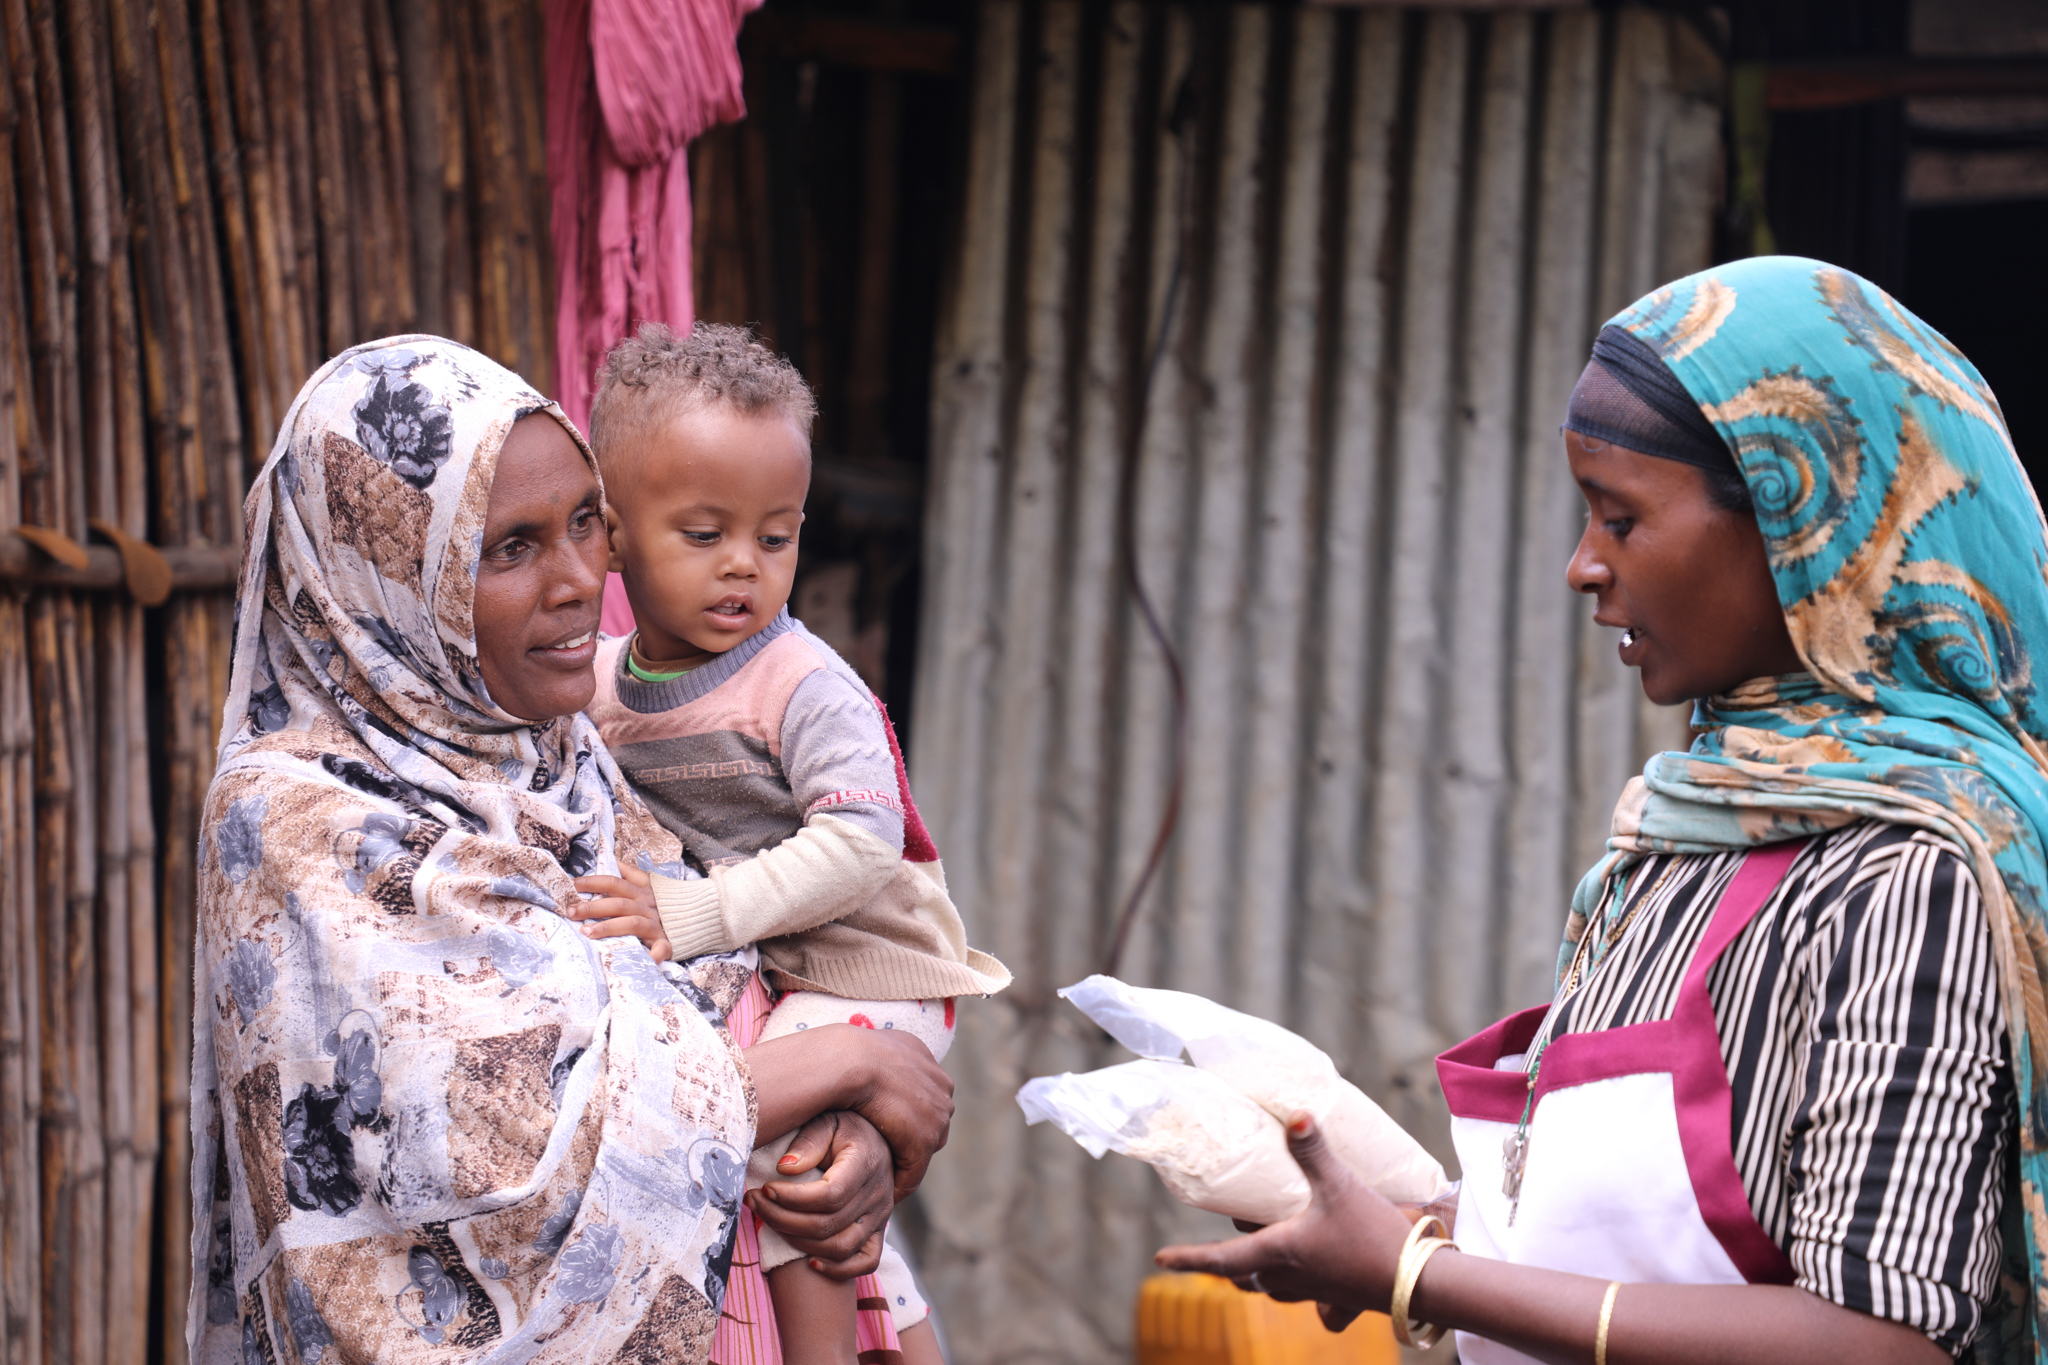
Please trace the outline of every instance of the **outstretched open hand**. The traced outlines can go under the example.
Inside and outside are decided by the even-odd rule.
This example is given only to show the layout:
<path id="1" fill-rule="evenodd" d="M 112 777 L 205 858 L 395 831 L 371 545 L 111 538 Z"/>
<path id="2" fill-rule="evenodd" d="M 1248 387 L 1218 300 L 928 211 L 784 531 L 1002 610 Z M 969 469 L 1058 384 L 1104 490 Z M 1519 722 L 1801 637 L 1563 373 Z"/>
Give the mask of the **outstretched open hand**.
<path id="1" fill-rule="evenodd" d="M 1207 1244 L 1170 1246 L 1156 1254 L 1156 1263 L 1164 1269 L 1208 1273 L 1231 1278 L 1284 1302 L 1315 1300 L 1327 1328 L 1339 1332 L 1364 1310 L 1383 1311 L 1390 1300 L 1396 1261 L 1412 1222 L 1402 1210 L 1363 1184 L 1329 1149 L 1313 1119 L 1305 1113 L 1295 1115 L 1286 1127 L 1289 1149 L 1309 1181 L 1312 1198 L 1306 1210 L 1292 1218 L 1231 1240 Z"/>

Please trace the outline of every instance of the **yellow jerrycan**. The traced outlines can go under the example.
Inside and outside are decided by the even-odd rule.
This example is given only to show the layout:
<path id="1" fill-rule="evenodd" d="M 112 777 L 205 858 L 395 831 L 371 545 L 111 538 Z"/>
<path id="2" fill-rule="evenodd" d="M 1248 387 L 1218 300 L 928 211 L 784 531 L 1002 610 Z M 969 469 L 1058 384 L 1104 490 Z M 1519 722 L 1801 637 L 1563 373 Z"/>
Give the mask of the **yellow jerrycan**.
<path id="1" fill-rule="evenodd" d="M 1325 1330 L 1312 1303 L 1281 1304 L 1264 1295 L 1242 1291 L 1225 1278 L 1201 1274 L 1165 1274 L 1149 1277 L 1141 1286 L 1137 1311 L 1137 1365 L 1397 1365 L 1400 1356 L 1387 1315 L 1365 1313 L 1340 1335 Z"/>

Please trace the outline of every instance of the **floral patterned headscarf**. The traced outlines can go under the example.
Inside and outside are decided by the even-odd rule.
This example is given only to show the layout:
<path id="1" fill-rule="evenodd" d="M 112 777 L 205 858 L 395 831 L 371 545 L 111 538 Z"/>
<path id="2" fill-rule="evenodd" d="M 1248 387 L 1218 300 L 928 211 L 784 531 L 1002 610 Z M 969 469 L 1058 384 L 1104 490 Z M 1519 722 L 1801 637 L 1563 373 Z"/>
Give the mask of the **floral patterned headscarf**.
<path id="1" fill-rule="evenodd" d="M 1851 273 L 1809 259 L 1765 256 L 1718 267 L 1657 290 L 1612 320 L 1655 348 L 1734 452 L 1753 499 L 1788 628 L 1809 673 L 1756 681 L 1697 705 L 1693 750 L 1654 756 L 1617 808 L 1608 854 L 1579 885 L 1566 952 L 1608 900 L 1610 881 L 1650 852 L 1710 853 L 1797 838 L 1868 818 L 1926 828 L 1952 840 L 1970 857 L 1998 952 L 2019 1106 L 2019 1199 L 2006 1207 L 2004 1294 L 1975 1346 L 1979 1361 L 2048 1361 L 2048 1203 L 2048 858 L 2048 713 L 2031 652 L 2048 646 L 2048 533 L 1989 386 L 1954 346 L 1880 290 Z"/>
<path id="2" fill-rule="evenodd" d="M 193 1082 L 194 1273 L 187 1332 L 193 1361 L 501 1361 L 704 1360 L 718 1320 L 752 1137 L 751 1094 L 721 1024 L 751 969 L 738 959 L 658 967 L 634 938 L 586 939 L 562 913 L 577 901 L 573 877 L 676 860 L 679 849 L 630 793 L 586 718 L 522 721 L 491 700 L 479 665 L 471 612 L 486 513 L 500 449 L 518 418 L 560 410 L 483 355 L 439 338 L 414 335 L 346 350 L 307 381 L 247 502 L 248 543 L 218 770 L 206 801 L 199 871 Z"/>

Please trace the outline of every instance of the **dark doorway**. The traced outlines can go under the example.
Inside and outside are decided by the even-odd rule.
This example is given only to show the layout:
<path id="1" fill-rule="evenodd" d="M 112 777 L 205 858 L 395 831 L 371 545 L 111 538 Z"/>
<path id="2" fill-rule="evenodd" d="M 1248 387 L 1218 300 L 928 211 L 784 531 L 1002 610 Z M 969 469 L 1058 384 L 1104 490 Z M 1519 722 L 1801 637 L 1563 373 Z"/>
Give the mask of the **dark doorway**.
<path id="1" fill-rule="evenodd" d="M 943 0 L 770 0 L 749 19 L 741 39 L 749 116 L 743 123 L 715 129 L 692 146 L 697 311 L 706 320 L 752 324 L 803 371 L 818 396 L 814 474 L 791 610 L 851 663 L 883 699 L 907 748 L 921 591 L 920 555 L 930 418 L 931 368 L 942 267 L 951 235 L 965 114 L 960 66 L 968 46 L 958 7 Z"/>
<path id="2" fill-rule="evenodd" d="M 1924 206 L 1910 211 L 1904 301 L 1970 358 L 1997 394 L 2016 448 L 2037 490 L 2048 487 L 2048 392 L 2041 375 L 2048 353 L 2038 322 L 2048 305 L 2048 200 Z"/>
<path id="3" fill-rule="evenodd" d="M 2048 297 L 2048 83 L 1975 87 L 1970 63 L 2048 56 L 2048 8 L 2030 0 L 1736 0 L 1722 8 L 1729 59 L 1779 73 L 1850 63 L 1879 74 L 1861 97 L 1832 108 L 1782 99 L 1768 113 L 1762 204 L 1731 196 L 1719 245 L 1727 258 L 1766 249 L 1823 259 L 1856 271 L 1884 288 L 1949 338 L 1982 372 L 2001 402 L 2016 449 L 2038 491 L 2048 479 L 2048 396 L 2037 377 L 2048 352 L 2033 322 Z M 1941 85 L 1929 82 L 1930 71 L 1946 63 Z M 1900 94 L 1879 96 L 1887 80 Z M 1739 151 L 1730 172 L 1740 184 Z M 1760 211 L 1770 231 L 1758 234 Z"/>

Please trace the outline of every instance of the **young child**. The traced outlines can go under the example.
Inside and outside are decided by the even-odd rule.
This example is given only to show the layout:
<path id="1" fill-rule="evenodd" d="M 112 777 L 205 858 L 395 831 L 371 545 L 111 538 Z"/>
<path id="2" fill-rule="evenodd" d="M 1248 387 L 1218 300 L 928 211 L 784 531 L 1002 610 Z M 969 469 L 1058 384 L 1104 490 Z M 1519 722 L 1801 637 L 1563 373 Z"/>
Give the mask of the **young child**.
<path id="1" fill-rule="evenodd" d="M 762 1040 L 833 1022 L 909 1031 L 942 1061 L 953 1034 L 953 996 L 990 994 L 1008 984 L 1008 971 L 969 946 L 906 786 L 893 734 L 877 700 L 838 655 L 786 613 L 810 473 L 811 392 L 795 369 L 738 327 L 699 324 L 688 337 L 651 323 L 608 356 L 591 416 L 591 437 L 606 485 L 614 571 L 621 573 L 639 627 L 633 636 L 600 643 L 597 694 L 588 711 L 625 774 L 704 875 L 690 880 L 654 879 L 654 898 L 675 959 L 758 944 L 764 978 L 781 995 L 766 1023 Z M 760 1252 L 790 1365 L 854 1365 L 854 1285 L 828 1279 L 764 1225 Z M 909 1359 L 939 1359 L 923 1306 L 899 1257 L 887 1250 L 880 1277 Z M 749 1189 L 771 1180 L 790 1133 L 759 1144 L 749 1170 Z"/>

